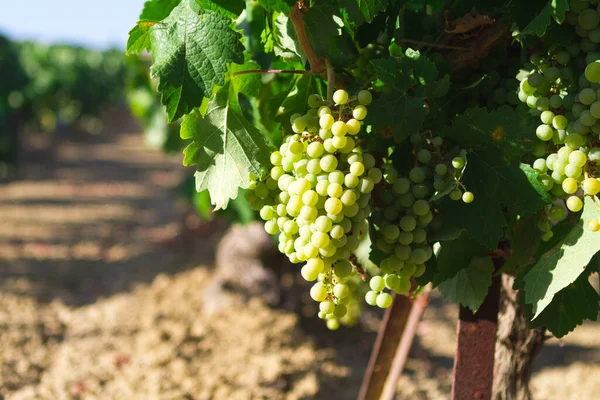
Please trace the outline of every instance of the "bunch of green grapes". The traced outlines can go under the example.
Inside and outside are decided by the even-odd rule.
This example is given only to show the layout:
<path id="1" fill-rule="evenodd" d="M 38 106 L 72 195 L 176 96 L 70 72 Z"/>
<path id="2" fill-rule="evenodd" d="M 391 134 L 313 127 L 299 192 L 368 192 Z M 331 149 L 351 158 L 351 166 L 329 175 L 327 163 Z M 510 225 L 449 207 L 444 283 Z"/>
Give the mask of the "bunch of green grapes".
<path id="1" fill-rule="evenodd" d="M 534 147 L 533 153 L 537 158 L 532 165 L 541 175 L 540 179 L 556 202 L 545 210 L 538 223 L 543 233 L 543 240 L 549 240 L 552 236 L 552 223 L 564 218 L 566 214 L 565 208 L 572 212 L 582 211 L 584 196 L 596 196 L 600 191 L 600 181 L 598 177 L 598 165 L 600 161 L 600 54 L 597 50 L 600 42 L 600 15 L 596 9 L 590 8 L 590 1 L 572 0 L 567 21 L 575 26 L 575 32 L 581 40 L 567 47 L 550 50 L 544 55 L 532 55 L 527 73 L 519 75 L 521 79 L 518 91 L 518 98 L 531 108 L 533 115 L 540 118 L 541 123 L 535 131 L 539 141 Z M 592 231 L 600 231 L 600 221 L 593 219 L 587 224 Z"/>
<path id="2" fill-rule="evenodd" d="M 361 122 L 367 115 L 366 105 L 370 104 L 372 97 L 370 92 L 365 90 L 359 92 L 357 97 L 350 99 L 347 91 L 339 90 L 333 94 L 334 104 L 329 105 L 317 95 L 311 95 L 308 99 L 309 110 L 305 115 L 293 114 L 290 120 L 294 134 L 287 136 L 278 151 L 272 153 L 270 159 L 272 166 L 266 179 L 253 182 L 247 196 L 253 208 L 260 209 L 260 216 L 265 222 L 265 229 L 269 234 L 278 235 L 279 250 L 288 256 L 292 263 L 305 263 L 300 274 L 309 282 L 317 281 L 310 290 L 311 297 L 319 303 L 319 317 L 327 320 L 327 325 L 334 330 L 339 324 L 338 319 L 345 317 L 355 284 L 348 284 L 350 278 L 356 275 L 356 267 L 351 261 L 361 239 L 368 230 L 367 219 L 371 212 L 370 205 L 371 193 L 374 187 L 382 178 L 382 173 L 375 165 L 375 158 L 357 145 L 357 136 L 362 129 Z"/>
<path id="3" fill-rule="evenodd" d="M 440 136 L 428 140 L 418 133 L 411 137 L 415 159 L 415 166 L 402 175 L 390 160 L 384 160 L 383 169 L 383 185 L 379 185 L 377 194 L 380 208 L 373 212 L 371 219 L 372 224 L 371 239 L 376 249 L 384 255 L 379 266 L 380 274 L 372 277 L 369 282 L 370 290 L 365 296 L 366 303 L 386 309 L 392 304 L 392 296 L 384 290 L 391 290 L 399 294 L 406 294 L 411 288 L 411 278 L 421 276 L 425 271 L 425 264 L 433 255 L 432 245 L 428 243 L 428 229 L 434 218 L 434 212 L 431 203 L 447 195 L 452 199 L 471 203 L 474 199 L 473 193 L 460 190 L 464 187 L 460 180 L 466 164 L 465 151 L 461 152 L 462 156 L 455 157 L 448 162 L 442 149 L 443 140 Z"/>

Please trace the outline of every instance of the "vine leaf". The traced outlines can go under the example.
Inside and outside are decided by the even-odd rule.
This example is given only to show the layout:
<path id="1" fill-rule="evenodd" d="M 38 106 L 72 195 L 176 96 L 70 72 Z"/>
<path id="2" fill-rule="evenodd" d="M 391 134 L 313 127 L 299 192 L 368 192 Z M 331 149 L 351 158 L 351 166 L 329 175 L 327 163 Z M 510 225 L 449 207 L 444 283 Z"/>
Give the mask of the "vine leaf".
<path id="1" fill-rule="evenodd" d="M 173 121 L 190 112 L 195 107 L 200 106 L 204 97 L 211 97 L 214 85 L 222 86 L 228 62 L 242 63 L 244 47 L 240 41 L 241 35 L 231 28 L 231 19 L 212 11 L 203 9 L 196 0 L 183 0 L 171 12 L 167 18 L 149 28 L 149 32 L 153 54 L 152 76 L 159 78 L 158 90 L 162 92 L 161 103 L 166 106 L 169 121 Z"/>
<path id="2" fill-rule="evenodd" d="M 321 57 L 329 57 L 330 49 L 330 41 L 341 35 L 342 31 L 341 29 L 343 25 L 338 15 L 340 10 L 326 3 L 316 2 L 304 15 L 303 21 L 305 25 L 307 37 L 310 42 L 312 47 L 317 55 Z"/>
<path id="3" fill-rule="evenodd" d="M 443 298 L 460 304 L 476 312 L 483 302 L 492 283 L 492 277 L 494 270 L 494 265 L 491 259 L 487 257 L 474 257 L 466 268 L 461 269 L 454 277 L 441 283 L 439 289 Z"/>
<path id="4" fill-rule="evenodd" d="M 510 273 L 515 271 L 522 267 L 530 264 L 532 259 L 536 253 L 541 240 L 537 223 L 537 217 L 534 215 L 523 215 L 514 225 L 508 233 L 510 244 L 511 253 L 505 264 L 503 265 L 502 270 Z"/>
<path id="5" fill-rule="evenodd" d="M 306 62 L 306 59 L 303 54 L 292 24 L 288 16 L 284 14 L 281 14 L 274 20 L 273 27 L 274 45 L 273 50 L 276 56 L 281 57 L 286 62 L 290 64 L 300 61 L 303 66 Z"/>
<path id="6" fill-rule="evenodd" d="M 464 147 L 476 150 L 494 147 L 500 150 L 507 164 L 519 161 L 526 152 L 530 151 L 532 144 L 536 141 L 535 132 L 537 127 L 534 119 L 526 112 L 506 106 L 491 111 L 486 108 L 470 108 L 463 114 L 456 117 L 447 134 L 452 137 Z"/>
<path id="7" fill-rule="evenodd" d="M 572 283 L 585 271 L 585 267 L 600 249 L 600 241 L 595 233 L 589 231 L 586 227 L 588 219 L 600 217 L 600 213 L 592 199 L 586 198 L 583 212 L 577 225 L 575 225 L 564 239 L 551 249 L 541 256 L 537 263 L 524 275 L 521 285 L 525 292 L 525 303 L 532 305 L 532 319 L 539 317 L 544 310 L 548 307 L 554 297 L 558 292 Z"/>
<path id="8" fill-rule="evenodd" d="M 217 92 L 213 100 L 209 102 L 206 114 L 203 119 L 199 111 L 195 110 L 184 118 L 181 128 L 181 138 L 186 139 L 193 139 L 192 143 L 184 150 L 184 165 L 189 166 L 195 165 L 197 170 L 196 175 L 196 188 L 199 192 L 207 189 L 216 210 L 227 207 L 229 199 L 236 199 L 238 192 L 238 188 L 247 188 L 250 183 L 249 172 L 259 175 L 261 166 L 267 164 L 269 157 L 269 151 L 265 138 L 243 115 L 238 101 L 236 88 L 230 80 L 226 85 Z"/>
<path id="9" fill-rule="evenodd" d="M 433 283 L 436 286 L 456 276 L 462 270 L 468 267 L 475 256 L 485 256 L 487 252 L 485 248 L 478 244 L 464 231 L 459 237 L 454 240 L 442 242 L 436 257 L 437 265 L 437 271 Z"/>
<path id="10" fill-rule="evenodd" d="M 600 310 L 600 296 L 594 287 L 590 284 L 589 279 L 590 273 L 583 273 L 572 283 L 558 292 L 553 298 L 544 311 L 542 311 L 536 319 L 529 324 L 532 327 L 544 326 L 554 335 L 559 338 L 570 332 L 577 326 L 582 324 L 584 320 L 588 319 L 596 321 Z M 531 306 L 526 304 L 525 309 L 528 318 L 531 318 Z M 520 301 L 524 297 L 521 294 Z"/>
<path id="11" fill-rule="evenodd" d="M 339 6 L 345 23 L 354 29 L 366 22 L 370 23 L 378 13 L 385 10 L 388 5 L 388 0 L 339 0 Z"/>
<path id="12" fill-rule="evenodd" d="M 295 0 L 261 0 L 260 5 L 264 7 L 267 11 L 274 12 L 281 12 L 287 14 L 291 11 L 291 7 L 295 4 Z"/>
<path id="13" fill-rule="evenodd" d="M 549 0 L 546 5 L 537 16 L 530 21 L 520 33 L 523 34 L 533 34 L 542 37 L 550 25 L 552 18 L 560 25 L 565 19 L 566 13 L 569 9 L 569 0 Z"/>
<path id="14" fill-rule="evenodd" d="M 166 18 L 171 12 L 182 0 L 149 0 L 144 3 L 143 9 L 139 17 L 139 20 L 160 21 Z"/>
<path id="15" fill-rule="evenodd" d="M 154 21 L 139 21 L 134 28 L 130 29 L 129 36 L 126 47 L 126 55 L 136 54 L 140 54 L 144 51 L 151 51 L 150 29 L 157 23 Z"/>

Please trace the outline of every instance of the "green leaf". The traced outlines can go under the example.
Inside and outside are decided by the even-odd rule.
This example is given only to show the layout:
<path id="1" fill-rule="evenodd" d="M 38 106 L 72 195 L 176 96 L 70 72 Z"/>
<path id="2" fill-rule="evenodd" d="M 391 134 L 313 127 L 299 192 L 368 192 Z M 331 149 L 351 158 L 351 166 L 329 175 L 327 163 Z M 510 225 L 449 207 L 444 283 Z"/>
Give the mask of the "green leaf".
<path id="1" fill-rule="evenodd" d="M 551 23 L 551 19 L 555 20 L 560 25 L 565 19 L 566 13 L 569 9 L 569 0 L 549 0 L 547 4 L 537 16 L 522 30 L 521 34 L 533 34 L 542 37 Z"/>
<path id="2" fill-rule="evenodd" d="M 306 60 L 303 54 L 294 29 L 289 17 L 284 14 L 281 14 L 274 20 L 273 27 L 274 45 L 273 50 L 276 56 L 280 57 L 285 61 L 289 63 L 301 62 L 304 66 Z"/>
<path id="3" fill-rule="evenodd" d="M 139 21 L 133 29 L 129 32 L 129 36 L 128 41 L 126 47 L 126 55 L 136 54 L 140 54 L 144 51 L 151 51 L 151 47 L 150 30 L 156 23 L 152 21 Z"/>
<path id="4" fill-rule="evenodd" d="M 535 132 L 537 125 L 534 119 L 526 112 L 506 106 L 491 111 L 486 108 L 475 108 L 467 109 L 464 114 L 457 116 L 446 134 L 454 139 L 464 147 L 476 150 L 494 147 L 500 150 L 507 164 L 515 163 L 520 160 L 524 154 L 530 151 L 532 144 L 536 141 Z"/>
<path id="5" fill-rule="evenodd" d="M 511 251 L 510 256 L 502 268 L 503 271 L 510 272 L 529 265 L 537 250 L 541 241 L 540 232 L 537 223 L 537 216 L 531 215 L 520 216 L 520 218 L 509 232 L 510 247 Z"/>
<path id="6" fill-rule="evenodd" d="M 474 257 L 467 267 L 461 270 L 452 278 L 443 282 L 438 286 L 443 298 L 468 307 L 475 312 L 480 307 L 484 300 L 492 283 L 492 277 L 494 270 L 494 265 L 491 259 L 486 257 Z"/>
<path id="7" fill-rule="evenodd" d="M 151 0 L 145 2 L 144 5 L 143 10 L 139 17 L 139 20 L 155 21 L 156 22 L 161 21 L 167 17 L 171 12 L 182 0 Z"/>
<path id="8" fill-rule="evenodd" d="M 260 65 L 255 62 L 250 60 L 248 55 L 245 63 L 241 65 L 239 64 L 229 64 L 227 68 L 234 90 L 236 94 L 242 93 L 250 97 L 258 97 L 260 93 L 262 85 L 261 76 L 259 73 L 254 73 L 235 75 L 237 73 L 250 70 L 256 70 L 260 69 Z"/>
<path id="9" fill-rule="evenodd" d="M 153 54 L 152 76 L 159 78 L 158 90 L 162 92 L 161 103 L 166 106 L 169 121 L 173 121 L 190 112 L 195 107 L 199 107 L 204 97 L 211 97 L 214 85 L 222 86 L 228 62 L 242 63 L 244 47 L 240 41 L 241 35 L 230 27 L 231 20 L 217 13 L 202 9 L 195 0 L 183 0 L 166 19 L 152 27 L 150 31 Z"/>
<path id="10" fill-rule="evenodd" d="M 246 7 L 246 2 L 243 0 L 195 0 L 200 7 L 206 10 L 209 10 L 217 12 L 229 18 L 233 19 L 237 19 L 239 15 L 243 12 Z"/>
<path id="11" fill-rule="evenodd" d="M 590 273 L 584 273 L 579 276 L 576 281 L 561 290 L 555 295 L 550 303 L 529 326 L 533 327 L 544 326 L 554 335 L 559 338 L 564 336 L 587 319 L 596 321 L 600 310 L 600 296 L 594 287 L 590 284 L 589 279 Z M 530 311 L 530 307 L 526 307 L 526 313 Z"/>
<path id="12" fill-rule="evenodd" d="M 395 140 L 399 142 L 409 137 L 410 135 L 419 131 L 423 125 L 428 111 L 425 103 L 421 98 L 410 97 L 403 93 L 397 92 L 392 93 L 384 93 L 377 99 L 372 104 L 369 109 L 368 123 L 372 124 L 375 130 L 383 132 L 389 130 L 392 134 Z"/>
<path id="13" fill-rule="evenodd" d="M 181 129 L 181 136 L 185 139 L 193 139 L 192 143 L 184 150 L 184 165 L 188 166 L 195 165 L 197 170 L 196 175 L 196 185 L 197 191 L 208 190 L 215 209 L 226 208 L 230 199 L 236 199 L 238 192 L 238 188 L 247 188 L 250 182 L 249 172 L 258 175 L 260 171 L 261 165 L 266 165 L 269 159 L 269 150 L 264 137 L 254 126 L 245 119 L 237 101 L 237 94 L 230 83 L 223 87 L 209 104 L 204 119 L 197 110 L 185 117 Z"/>
<path id="14" fill-rule="evenodd" d="M 281 12 L 286 14 L 290 14 L 291 8 L 295 3 L 295 0 L 261 0 L 260 5 L 264 7 L 267 11 L 274 12 Z"/>
<path id="15" fill-rule="evenodd" d="M 467 233 L 463 232 L 457 239 L 450 241 L 440 243 L 441 247 L 437 255 L 437 272 L 433 281 L 435 286 L 454 277 L 463 269 L 467 268 L 470 264 L 474 256 L 485 256 L 487 252 L 485 248 L 475 242 Z"/>
<path id="16" fill-rule="evenodd" d="M 539 260 L 524 276 L 525 303 L 533 306 L 532 319 L 537 318 L 551 302 L 556 293 L 573 282 L 585 271 L 585 267 L 600 249 L 600 241 L 597 234 L 586 229 L 588 219 L 600 217 L 600 213 L 592 199 L 586 198 L 582 215 L 578 223 L 562 241 L 542 256 Z"/>
<path id="17" fill-rule="evenodd" d="M 304 15 L 303 19 L 305 26 L 307 36 L 316 54 L 321 57 L 328 57 L 330 48 L 330 39 L 341 35 L 341 29 L 342 25 L 341 20 L 338 15 L 339 11 L 337 8 L 325 3 L 317 2 Z"/>
<path id="18" fill-rule="evenodd" d="M 370 23 L 378 13 L 385 10 L 388 4 L 388 0 L 339 0 L 339 7 L 344 17 L 345 23 L 351 24 L 351 28 L 354 29 L 366 22 Z"/>
<path id="19" fill-rule="evenodd" d="M 312 74 L 310 75 L 299 75 L 293 79 L 290 85 L 289 94 L 283 102 L 280 107 L 281 112 L 277 115 L 277 120 L 283 124 L 283 126 L 289 129 L 289 117 L 294 113 L 302 112 L 307 108 L 308 98 L 311 94 L 318 93 L 317 78 Z"/>

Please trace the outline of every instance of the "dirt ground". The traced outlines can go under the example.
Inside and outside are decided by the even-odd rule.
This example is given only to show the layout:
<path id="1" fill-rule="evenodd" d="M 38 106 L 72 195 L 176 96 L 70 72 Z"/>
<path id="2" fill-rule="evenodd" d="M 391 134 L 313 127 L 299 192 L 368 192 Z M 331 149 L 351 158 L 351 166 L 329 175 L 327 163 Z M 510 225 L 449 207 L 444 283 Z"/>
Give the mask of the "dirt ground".
<path id="1" fill-rule="evenodd" d="M 20 180 L 0 184 L 0 399 L 14 400 L 43 399 L 329 399 L 355 399 L 375 336 L 379 315 L 369 311 L 359 326 L 329 333 L 316 318 L 266 305 L 259 297 L 212 315 L 205 312 L 205 291 L 214 276 L 214 250 L 222 233 L 223 225 L 200 226 L 187 214 L 188 208 L 179 198 L 177 186 L 186 173 L 177 156 L 172 159 L 144 147 L 138 127 L 124 112 L 113 112 L 105 123 L 105 132 L 98 136 L 72 134 L 58 137 L 49 149 L 39 137 L 31 141 L 22 164 Z M 596 399 L 600 390 L 600 324 L 590 322 L 562 341 L 550 340 L 537 360 L 533 384 L 536 399 Z M 456 306 L 443 303 L 435 294 L 422 322 L 404 375 L 398 384 L 398 399 L 448 399 L 455 341 Z"/>

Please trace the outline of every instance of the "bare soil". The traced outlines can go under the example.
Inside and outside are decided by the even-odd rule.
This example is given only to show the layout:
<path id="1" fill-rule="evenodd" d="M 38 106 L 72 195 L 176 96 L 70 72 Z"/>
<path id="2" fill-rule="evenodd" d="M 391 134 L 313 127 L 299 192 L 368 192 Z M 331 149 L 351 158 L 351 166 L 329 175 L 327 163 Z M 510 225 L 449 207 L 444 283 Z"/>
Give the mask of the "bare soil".
<path id="1" fill-rule="evenodd" d="M 37 399 L 352 399 L 356 397 L 381 314 L 369 311 L 358 326 L 329 333 L 307 308 L 298 313 L 286 307 L 269 307 L 260 297 L 237 303 L 216 313 L 206 313 L 206 291 L 214 278 L 214 252 L 225 226 L 219 222 L 202 226 L 188 211 L 188 206 L 179 199 L 178 185 L 188 172 L 180 164 L 180 157 L 169 158 L 144 146 L 138 127 L 125 112 L 113 111 L 105 120 L 105 131 L 99 136 L 72 134 L 55 138 L 51 147 L 43 136 L 32 136 L 22 162 L 19 180 L 0 184 L 0 399 L 14 400 Z M 600 324 L 588 323 L 562 341 L 550 339 L 537 361 L 533 384 L 536 399 L 595 399 L 600 391 Z M 398 384 L 398 399 L 449 399 L 455 338 L 456 307 L 434 296 L 422 322 L 404 375 Z"/>

